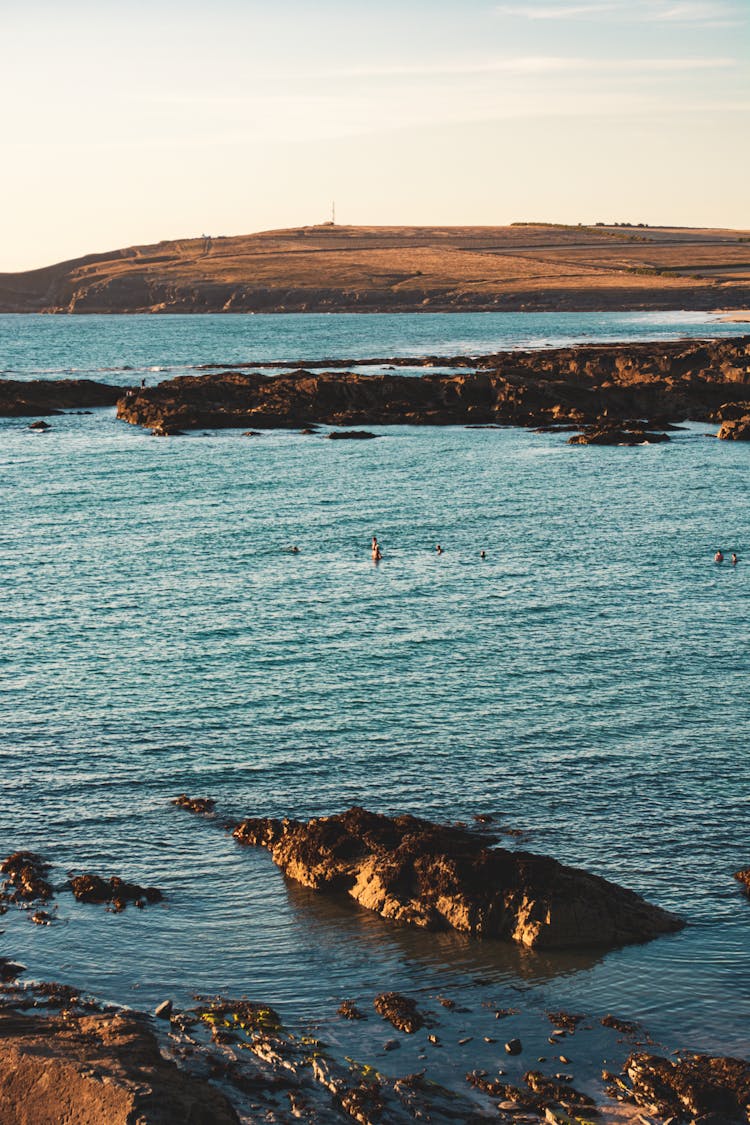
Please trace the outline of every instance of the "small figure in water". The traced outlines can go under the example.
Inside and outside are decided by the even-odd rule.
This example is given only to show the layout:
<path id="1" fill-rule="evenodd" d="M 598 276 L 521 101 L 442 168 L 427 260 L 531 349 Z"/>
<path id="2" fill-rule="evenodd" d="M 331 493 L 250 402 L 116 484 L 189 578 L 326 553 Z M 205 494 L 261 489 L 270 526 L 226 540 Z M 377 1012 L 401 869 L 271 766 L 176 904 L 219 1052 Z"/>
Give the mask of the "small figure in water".
<path id="1" fill-rule="evenodd" d="M 731 556 L 731 564 L 732 566 L 736 566 L 738 561 L 738 557 L 736 553 L 734 551 Z"/>
<path id="2" fill-rule="evenodd" d="M 485 559 L 486 557 L 486 553 L 484 549 L 482 549 L 480 553 L 480 557 L 481 559 Z"/>
<path id="3" fill-rule="evenodd" d="M 724 562 L 724 556 L 721 550 L 717 550 L 714 557 L 714 562 L 718 564 Z"/>
<path id="4" fill-rule="evenodd" d="M 289 552 L 295 554 L 299 553 L 300 550 L 298 546 L 294 545 L 289 548 Z"/>
<path id="5" fill-rule="evenodd" d="M 439 542 L 436 546 L 435 550 L 438 555 L 440 555 L 443 553 L 443 549 Z"/>
<path id="6" fill-rule="evenodd" d="M 382 558 L 382 554 L 378 542 L 377 537 L 373 535 L 372 539 L 371 548 L 371 553 L 373 562 L 379 562 Z"/>

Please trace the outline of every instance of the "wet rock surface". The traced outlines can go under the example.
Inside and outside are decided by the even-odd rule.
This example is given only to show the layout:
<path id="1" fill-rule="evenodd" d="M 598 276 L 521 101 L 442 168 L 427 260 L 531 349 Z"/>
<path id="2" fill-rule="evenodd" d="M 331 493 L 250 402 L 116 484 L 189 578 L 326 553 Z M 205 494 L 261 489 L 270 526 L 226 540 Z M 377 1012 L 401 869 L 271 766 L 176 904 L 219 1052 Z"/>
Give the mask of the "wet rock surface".
<path id="1" fill-rule="evenodd" d="M 134 903 L 137 907 L 162 901 L 162 893 L 156 887 L 143 887 L 137 884 L 130 883 L 117 876 L 106 879 L 92 873 L 84 873 L 70 879 L 69 887 L 77 901 L 88 903 L 107 904 L 116 912 L 123 911 L 128 903 Z"/>
<path id="2" fill-rule="evenodd" d="M 36 901 L 45 902 L 52 898 L 53 889 L 47 878 L 51 865 L 38 855 L 30 851 L 18 851 L 8 856 L 0 865 L 0 873 L 6 877 L 0 885 L 0 903 L 31 903 Z"/>
<path id="3" fill-rule="evenodd" d="M 598 422 L 585 428 L 582 432 L 573 436 L 568 439 L 568 444 L 575 445 L 604 445 L 629 446 L 664 443 L 670 440 L 666 433 L 649 430 L 643 425 L 635 422 Z"/>
<path id="4" fill-rule="evenodd" d="M 202 815 L 207 815 L 213 813 L 215 806 L 215 801 L 211 798 L 205 798 L 201 797 L 191 798 L 185 794 L 181 794 L 171 802 L 174 805 L 192 813 Z"/>
<path id="5" fill-rule="evenodd" d="M 734 878 L 744 885 L 749 894 L 750 892 L 750 867 L 738 871 L 734 874 Z"/>
<path id="6" fill-rule="evenodd" d="M 227 369 L 198 376 L 182 376 L 119 398 L 118 417 L 133 424 L 167 431 L 213 427 L 310 429 L 312 425 L 357 426 L 402 424 L 553 427 L 557 429 L 599 427 L 597 442 L 611 444 L 618 425 L 628 443 L 665 439 L 665 435 L 640 423 L 640 431 L 622 426 L 634 419 L 651 419 L 663 423 L 678 420 L 719 420 L 719 412 L 734 407 L 742 416 L 750 414 L 750 336 L 730 340 L 617 345 L 594 345 L 469 357 L 444 357 L 441 364 L 464 369 L 452 374 L 428 373 L 418 378 L 390 372 L 365 374 L 330 363 L 329 370 L 303 369 L 270 374 L 254 370 Z M 438 361 L 422 357 L 409 361 L 412 366 L 430 367 Z"/>
<path id="7" fill-rule="evenodd" d="M 656 1112 L 677 1122 L 686 1122 L 706 1116 L 713 1125 L 746 1122 L 750 1117 L 750 1063 L 741 1059 L 694 1054 L 686 1055 L 674 1060 L 643 1053 L 634 1053 L 626 1060 L 624 1072 L 631 1084 L 630 1097 L 637 1105 L 647 1108 L 654 1108 Z"/>
<path id="8" fill-rule="evenodd" d="M 408 1034 L 412 1034 L 424 1025 L 424 1020 L 414 1000 L 395 992 L 380 993 L 374 1000 L 375 1011 L 382 1017 L 387 1020 L 397 1029 Z"/>
<path id="9" fill-rule="evenodd" d="M 22 417 L 59 414 L 68 409 L 87 407 L 114 406 L 123 393 L 122 388 L 85 379 L 35 380 L 28 381 L 0 379 L 0 417 Z M 34 423 L 33 428 L 41 430 L 48 428 L 47 424 Z"/>
<path id="10" fill-rule="evenodd" d="M 582 946 L 614 946 L 647 940 L 680 929 L 684 924 L 678 917 L 646 902 L 639 896 L 600 877 L 562 864 L 548 857 L 494 847 L 496 840 L 485 832 L 437 825 L 413 816 L 387 817 L 352 807 L 348 812 L 305 822 L 248 817 L 233 832 L 240 844 L 267 847 L 278 866 L 291 878 L 314 890 L 351 895 L 359 904 L 390 920 L 430 929 L 454 929 L 477 936 L 511 940 L 531 948 L 556 948 Z"/>

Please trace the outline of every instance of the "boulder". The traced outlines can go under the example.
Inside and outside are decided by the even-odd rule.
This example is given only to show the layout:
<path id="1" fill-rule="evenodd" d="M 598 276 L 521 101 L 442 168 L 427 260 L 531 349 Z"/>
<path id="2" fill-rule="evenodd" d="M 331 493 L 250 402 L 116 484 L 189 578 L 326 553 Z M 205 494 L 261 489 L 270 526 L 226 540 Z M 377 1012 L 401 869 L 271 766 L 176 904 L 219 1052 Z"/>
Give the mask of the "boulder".
<path id="1" fill-rule="evenodd" d="M 267 847 L 278 866 L 292 879 L 320 892 L 348 894 L 364 907 L 394 921 L 429 929 L 454 929 L 473 935 L 511 940 L 531 948 L 615 946 L 644 941 L 681 929 L 684 923 L 679 917 L 647 902 L 637 894 L 596 875 L 561 864 L 553 858 L 496 847 L 497 839 L 484 832 L 440 825 L 412 816 L 387 817 L 355 807 L 342 814 L 302 822 L 250 817 L 237 826 L 233 835 L 242 844 Z"/>

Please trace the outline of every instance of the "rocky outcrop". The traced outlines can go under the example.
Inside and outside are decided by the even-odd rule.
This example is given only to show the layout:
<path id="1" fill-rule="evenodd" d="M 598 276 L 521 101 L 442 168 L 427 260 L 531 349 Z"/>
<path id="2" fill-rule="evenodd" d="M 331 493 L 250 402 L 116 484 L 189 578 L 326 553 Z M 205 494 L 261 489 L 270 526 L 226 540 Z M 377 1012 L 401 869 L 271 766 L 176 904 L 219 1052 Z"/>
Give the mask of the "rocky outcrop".
<path id="1" fill-rule="evenodd" d="M 586 427 L 581 433 L 568 438 L 568 444 L 575 445 L 609 445 L 630 446 L 662 443 L 670 440 L 666 433 L 650 431 L 640 424 L 634 422 L 622 423 L 602 422 Z"/>
<path id="2" fill-rule="evenodd" d="M 390 920 L 430 929 L 454 929 L 477 936 L 511 940 L 531 948 L 614 946 L 643 941 L 680 929 L 684 924 L 678 917 L 646 902 L 637 894 L 584 871 L 562 865 L 552 858 L 494 847 L 496 838 L 458 827 L 445 827 L 411 816 L 386 817 L 354 807 L 344 814 L 301 822 L 268 818 L 248 818 L 235 829 L 235 838 L 243 844 L 266 847 L 285 874 L 305 886 L 328 893 L 346 893 L 362 906 Z"/>
<path id="3" fill-rule="evenodd" d="M 391 424 L 586 427 L 613 427 L 637 419 L 640 432 L 630 437 L 648 439 L 656 426 L 643 424 L 643 419 L 658 419 L 661 430 L 669 420 L 711 420 L 731 403 L 750 414 L 750 337 L 729 341 L 588 346 L 529 352 L 509 352 L 474 358 L 458 357 L 444 362 L 465 368 L 453 374 L 428 373 L 418 378 L 387 371 L 379 374 L 301 369 L 274 374 L 235 369 L 178 378 L 126 394 L 118 402 L 118 418 L 162 433 L 201 428 L 291 428 L 309 430 L 317 424 L 354 427 Z"/>
<path id="4" fill-rule="evenodd" d="M 750 412 L 736 419 L 724 421 L 721 426 L 717 436 L 722 440 L 745 441 L 750 441 Z"/>
<path id="5" fill-rule="evenodd" d="M 631 1099 L 638 1105 L 649 1108 L 654 1107 L 659 1114 L 678 1122 L 684 1122 L 705 1119 L 713 1125 L 731 1125 L 735 1122 L 746 1122 L 750 1116 L 750 1062 L 729 1057 L 713 1057 L 699 1054 L 687 1055 L 675 1060 L 642 1053 L 634 1053 L 628 1059 L 623 1070 L 631 1084 Z"/>
<path id="6" fill-rule="evenodd" d="M 59 414 L 67 410 L 107 406 L 113 406 L 123 394 L 123 388 L 85 379 L 37 380 L 29 381 L 0 379 L 0 417 L 18 417 Z"/>
<path id="7" fill-rule="evenodd" d="M 51 1125 L 58 1122 L 79 1122 L 84 1125 L 174 1125 L 178 1122 L 189 1122 L 193 1125 L 237 1125 L 239 1118 L 223 1094 L 211 1085 L 180 1070 L 174 1062 L 164 1059 L 145 1018 L 133 1012 L 101 1013 L 81 1013 L 69 1011 L 45 1018 L 7 1008 L 0 1010 L 0 1119 L 4 1125 Z"/>

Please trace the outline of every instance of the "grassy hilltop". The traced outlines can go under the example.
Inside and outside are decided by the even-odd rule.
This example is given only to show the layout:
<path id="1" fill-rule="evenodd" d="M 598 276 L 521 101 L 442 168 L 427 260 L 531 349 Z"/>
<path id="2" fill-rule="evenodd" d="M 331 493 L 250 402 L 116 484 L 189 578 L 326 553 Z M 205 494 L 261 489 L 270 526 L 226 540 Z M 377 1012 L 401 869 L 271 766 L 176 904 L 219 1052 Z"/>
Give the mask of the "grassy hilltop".
<path id="1" fill-rule="evenodd" d="M 629 309 L 750 307 L 750 231 L 618 226 L 564 226 L 540 223 L 495 227 L 349 227 L 330 224 L 240 236 L 180 240 L 98 254 L 26 272 L 0 274 L 0 312 L 99 312 L 342 311 Z"/>

